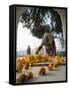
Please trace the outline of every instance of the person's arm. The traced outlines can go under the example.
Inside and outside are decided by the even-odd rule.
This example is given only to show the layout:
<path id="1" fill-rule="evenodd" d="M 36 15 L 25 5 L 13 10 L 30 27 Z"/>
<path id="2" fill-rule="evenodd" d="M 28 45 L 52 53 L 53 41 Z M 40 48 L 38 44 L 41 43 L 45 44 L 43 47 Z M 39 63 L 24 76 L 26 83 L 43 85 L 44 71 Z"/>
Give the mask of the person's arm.
<path id="1" fill-rule="evenodd" d="M 38 48 L 36 52 L 35 53 L 35 54 L 39 54 L 38 53 L 41 49 L 43 45 L 41 44 Z"/>

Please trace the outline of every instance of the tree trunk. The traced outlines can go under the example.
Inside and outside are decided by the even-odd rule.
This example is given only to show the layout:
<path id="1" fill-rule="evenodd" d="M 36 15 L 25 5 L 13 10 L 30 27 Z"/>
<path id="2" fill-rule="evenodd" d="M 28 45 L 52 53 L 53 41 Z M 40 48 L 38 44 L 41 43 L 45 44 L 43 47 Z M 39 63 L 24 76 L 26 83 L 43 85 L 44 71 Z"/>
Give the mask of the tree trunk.
<path id="1" fill-rule="evenodd" d="M 36 54 L 38 54 L 42 47 L 45 46 L 45 51 L 47 55 L 51 56 L 55 56 L 56 55 L 56 51 L 55 42 L 53 36 L 49 33 L 45 33 L 42 40 L 42 43 L 38 48 L 36 52 Z"/>

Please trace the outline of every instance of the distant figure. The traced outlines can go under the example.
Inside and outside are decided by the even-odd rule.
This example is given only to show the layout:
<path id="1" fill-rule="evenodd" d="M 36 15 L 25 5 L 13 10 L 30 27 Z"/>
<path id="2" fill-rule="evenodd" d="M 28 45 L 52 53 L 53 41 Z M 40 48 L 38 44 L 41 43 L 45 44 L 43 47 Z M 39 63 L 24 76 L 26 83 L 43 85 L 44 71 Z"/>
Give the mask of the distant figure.
<path id="1" fill-rule="evenodd" d="M 54 38 L 51 34 L 47 32 L 48 33 L 45 33 L 42 39 L 42 43 L 41 44 L 38 48 L 38 50 L 34 53 L 38 54 L 38 53 L 44 45 L 45 47 L 45 54 L 46 54 L 50 56 L 55 56 L 56 54 L 56 50 Z"/>
<path id="2" fill-rule="evenodd" d="M 27 54 L 31 54 L 31 49 L 29 45 L 27 49 Z"/>

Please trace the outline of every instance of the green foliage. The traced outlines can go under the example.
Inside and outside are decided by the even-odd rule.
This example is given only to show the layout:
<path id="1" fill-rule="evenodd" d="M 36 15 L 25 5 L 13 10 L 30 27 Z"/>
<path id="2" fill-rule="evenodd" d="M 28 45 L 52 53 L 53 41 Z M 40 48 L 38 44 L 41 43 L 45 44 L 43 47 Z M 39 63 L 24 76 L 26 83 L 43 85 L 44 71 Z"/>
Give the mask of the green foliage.
<path id="1" fill-rule="evenodd" d="M 56 32 L 56 34 L 62 33 L 62 23 L 61 18 L 57 11 L 52 8 L 48 8 L 40 7 L 42 8 L 36 7 L 38 8 L 34 7 L 36 8 L 31 7 L 33 8 L 27 8 L 29 9 L 25 11 L 27 12 L 23 13 L 23 14 L 21 19 L 20 19 L 23 24 L 23 27 L 26 27 L 30 29 L 33 35 L 39 38 L 43 38 L 42 37 L 45 32 L 51 32 L 49 33 Z M 50 24 L 48 24 L 48 18 L 50 20 Z"/>

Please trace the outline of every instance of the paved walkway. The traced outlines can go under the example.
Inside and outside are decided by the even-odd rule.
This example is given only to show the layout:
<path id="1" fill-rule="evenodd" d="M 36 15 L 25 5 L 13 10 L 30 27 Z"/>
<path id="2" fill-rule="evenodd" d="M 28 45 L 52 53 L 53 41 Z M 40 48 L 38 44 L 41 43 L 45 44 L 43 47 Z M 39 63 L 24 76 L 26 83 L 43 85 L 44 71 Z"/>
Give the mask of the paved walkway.
<path id="1" fill-rule="evenodd" d="M 47 69 L 46 65 L 45 67 L 47 71 L 46 70 L 46 75 L 42 76 L 40 76 L 39 77 L 38 72 L 41 67 L 40 66 L 36 67 L 30 67 L 30 71 L 32 71 L 34 76 L 33 78 L 29 80 L 24 82 L 25 83 L 31 83 L 35 82 L 33 83 L 38 82 L 44 82 L 57 81 L 65 81 L 66 79 L 66 65 L 61 65 L 63 66 L 59 66 L 55 69 L 51 71 L 47 70 Z M 18 74 L 17 73 L 17 75 L 18 75 Z"/>

